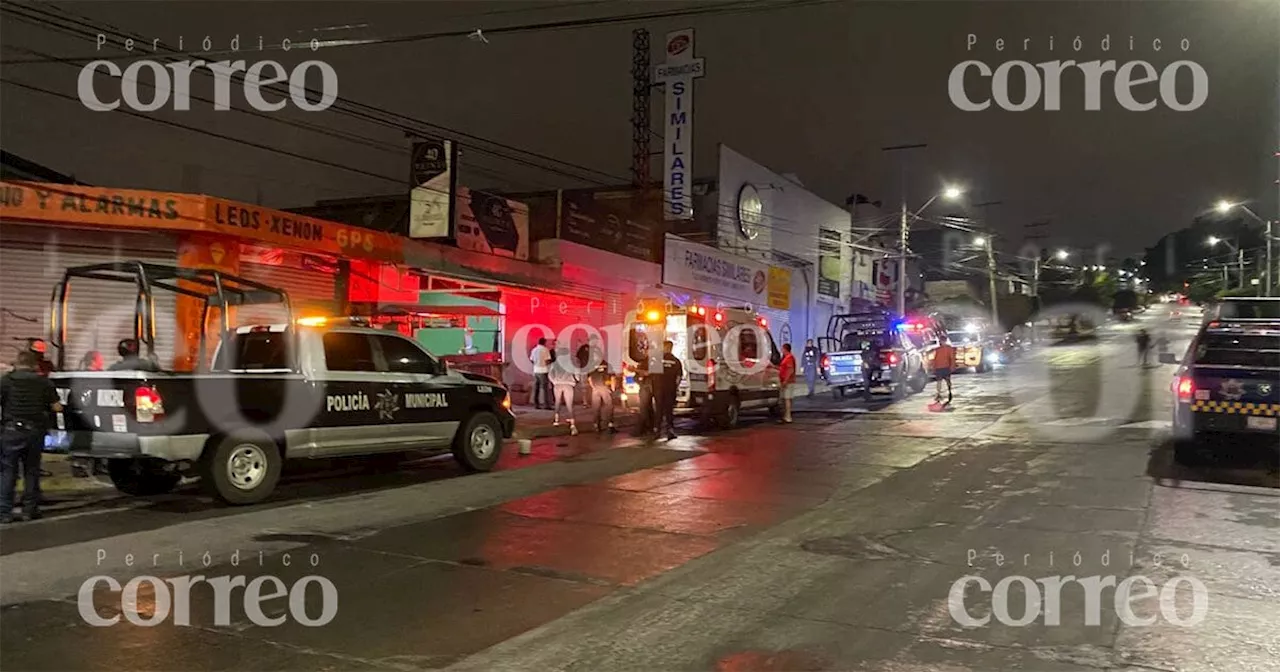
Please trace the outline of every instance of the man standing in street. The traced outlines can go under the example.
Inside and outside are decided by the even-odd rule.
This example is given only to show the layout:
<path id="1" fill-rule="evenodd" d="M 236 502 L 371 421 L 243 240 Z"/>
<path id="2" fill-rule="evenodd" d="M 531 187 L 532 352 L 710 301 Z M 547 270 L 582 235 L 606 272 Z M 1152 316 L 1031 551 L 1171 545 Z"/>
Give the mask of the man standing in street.
<path id="1" fill-rule="evenodd" d="M 933 361 L 936 380 L 935 391 L 935 402 L 944 408 L 952 403 L 952 374 L 956 365 L 956 349 L 950 342 L 949 338 L 944 332 L 940 337 L 939 345 L 935 351 Z M 942 390 L 944 382 L 947 390 L 946 402 L 942 401 Z"/>
<path id="2" fill-rule="evenodd" d="M 550 350 L 547 345 L 547 338 L 539 338 L 530 356 L 534 378 L 532 400 L 535 409 L 550 408 L 553 403 L 551 385 L 549 378 L 550 368 L 552 359 Z"/>
<path id="3" fill-rule="evenodd" d="M 616 432 L 613 420 L 613 391 L 610 385 L 612 377 L 607 359 L 597 336 L 592 334 L 588 351 L 582 365 L 588 368 L 588 396 L 597 433 L 605 431 L 612 433 Z"/>
<path id="4" fill-rule="evenodd" d="M 673 351 L 674 345 L 673 341 L 667 340 L 663 345 L 662 369 L 661 382 L 655 389 L 657 396 L 658 406 L 657 433 L 661 436 L 664 426 L 666 431 L 665 437 L 669 440 L 677 438 L 674 429 L 674 411 L 677 401 L 679 385 L 684 375 L 683 364 Z"/>
<path id="5" fill-rule="evenodd" d="M 789 342 L 782 345 L 783 356 L 779 366 L 780 392 L 783 410 L 782 423 L 792 423 L 792 399 L 793 395 L 791 387 L 795 383 L 796 373 L 796 361 L 792 353 L 792 347 Z"/>
<path id="6" fill-rule="evenodd" d="M 813 339 L 808 339 L 803 353 L 803 367 L 808 389 L 808 397 L 812 398 L 815 393 L 816 382 L 819 372 L 821 354 L 819 350 L 815 345 Z"/>
<path id="7" fill-rule="evenodd" d="M 41 460 L 45 437 L 52 424 L 52 414 L 62 410 L 55 386 L 38 372 L 39 361 L 35 352 L 29 350 L 20 353 L 14 370 L 0 378 L 0 491 L 0 525 L 14 521 L 12 513 L 18 473 L 22 470 L 24 485 L 22 501 L 28 520 L 39 519 Z"/>

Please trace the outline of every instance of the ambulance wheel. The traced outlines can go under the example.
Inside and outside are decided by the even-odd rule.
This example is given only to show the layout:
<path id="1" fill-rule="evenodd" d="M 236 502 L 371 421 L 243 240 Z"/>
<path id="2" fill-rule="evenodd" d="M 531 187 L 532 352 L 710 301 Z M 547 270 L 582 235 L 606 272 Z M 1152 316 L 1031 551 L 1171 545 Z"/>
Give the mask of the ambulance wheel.
<path id="1" fill-rule="evenodd" d="M 280 477 L 283 462 L 278 445 L 265 434 L 247 430 L 239 430 L 221 438 L 206 449 L 199 466 L 202 485 L 212 495 L 231 505 L 247 505 L 263 501 L 273 492 Z"/>
<path id="2" fill-rule="evenodd" d="M 503 438 L 501 427 L 496 416 L 489 412 L 483 411 L 472 415 L 459 429 L 454 439 L 452 451 L 455 458 L 464 469 L 473 472 L 484 472 L 492 470 L 500 458 Z"/>
<path id="3" fill-rule="evenodd" d="M 731 429 L 736 427 L 739 423 L 741 406 L 739 399 L 735 393 L 731 398 L 723 413 L 718 417 L 718 423 L 722 429 Z"/>
<path id="4" fill-rule="evenodd" d="M 154 464 L 146 460 L 122 459 L 109 459 L 107 463 L 107 472 L 113 484 L 120 493 L 133 496 L 148 496 L 169 493 L 176 487 L 182 477 L 176 472 L 164 471 L 160 464 Z"/>

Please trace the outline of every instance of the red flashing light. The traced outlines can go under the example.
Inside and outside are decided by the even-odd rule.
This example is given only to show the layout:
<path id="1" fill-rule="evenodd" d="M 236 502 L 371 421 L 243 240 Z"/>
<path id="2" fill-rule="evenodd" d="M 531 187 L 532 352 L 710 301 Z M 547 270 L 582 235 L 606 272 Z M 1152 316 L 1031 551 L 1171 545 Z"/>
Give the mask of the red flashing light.
<path id="1" fill-rule="evenodd" d="M 766 327 L 768 326 L 768 320 L 764 317 L 763 316 L 758 318 L 758 321 L 761 327 Z"/>
<path id="2" fill-rule="evenodd" d="M 899 362 L 899 357 L 897 353 L 891 352 L 886 355 L 889 365 L 895 365 Z"/>
<path id="3" fill-rule="evenodd" d="M 706 379 L 708 391 L 715 391 L 716 385 L 716 367 L 715 360 L 708 360 L 706 367 L 707 377 Z"/>
<path id="4" fill-rule="evenodd" d="M 706 308 L 704 307 L 699 306 L 697 309 L 697 314 L 700 316 L 705 316 L 706 314 Z"/>
<path id="5" fill-rule="evenodd" d="M 1180 402 L 1190 401 L 1194 392 L 1194 383 L 1191 377 L 1180 377 L 1177 383 L 1177 395 Z"/>
<path id="6" fill-rule="evenodd" d="M 725 318 L 723 313 L 719 312 L 716 312 L 713 317 L 714 321 L 717 323 L 723 322 Z"/>
<path id="7" fill-rule="evenodd" d="M 830 357 L 827 355 L 823 355 L 821 362 L 821 367 L 825 369 L 830 367 Z"/>

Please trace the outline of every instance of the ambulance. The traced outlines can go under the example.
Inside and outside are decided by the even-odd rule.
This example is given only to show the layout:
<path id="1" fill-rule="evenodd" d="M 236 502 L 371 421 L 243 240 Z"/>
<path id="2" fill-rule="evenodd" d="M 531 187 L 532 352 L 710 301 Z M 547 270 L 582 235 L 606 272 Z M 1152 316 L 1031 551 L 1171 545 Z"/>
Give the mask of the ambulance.
<path id="1" fill-rule="evenodd" d="M 654 351 L 660 358 L 664 340 L 673 341 L 673 352 L 684 363 L 685 375 L 678 387 L 677 413 L 698 416 L 705 424 L 728 428 L 736 426 L 743 411 L 765 411 L 776 415 L 780 410 L 779 366 L 782 354 L 770 333 L 768 319 L 748 308 L 695 305 L 682 306 L 651 301 L 643 302 L 627 314 L 623 334 L 623 398 L 626 403 L 638 402 L 640 388 L 635 375 L 637 367 Z"/>

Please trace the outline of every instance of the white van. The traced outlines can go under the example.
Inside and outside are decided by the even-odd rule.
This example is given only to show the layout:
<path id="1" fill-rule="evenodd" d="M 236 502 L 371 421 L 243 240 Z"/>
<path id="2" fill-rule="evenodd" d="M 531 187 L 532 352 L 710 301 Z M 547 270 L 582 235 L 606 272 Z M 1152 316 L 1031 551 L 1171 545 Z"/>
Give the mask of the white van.
<path id="1" fill-rule="evenodd" d="M 634 375 L 637 366 L 649 355 L 651 346 L 660 352 L 664 340 L 672 340 L 674 353 L 683 363 L 686 374 L 678 387 L 677 413 L 698 414 L 705 422 L 726 428 L 736 426 L 743 410 L 765 410 L 776 415 L 780 410 L 779 368 L 781 354 L 768 329 L 767 319 L 746 308 L 720 308 L 697 305 L 681 307 L 642 305 L 625 316 L 624 394 L 633 397 L 640 391 Z M 736 358 L 736 366 L 729 366 L 727 358 Z"/>

